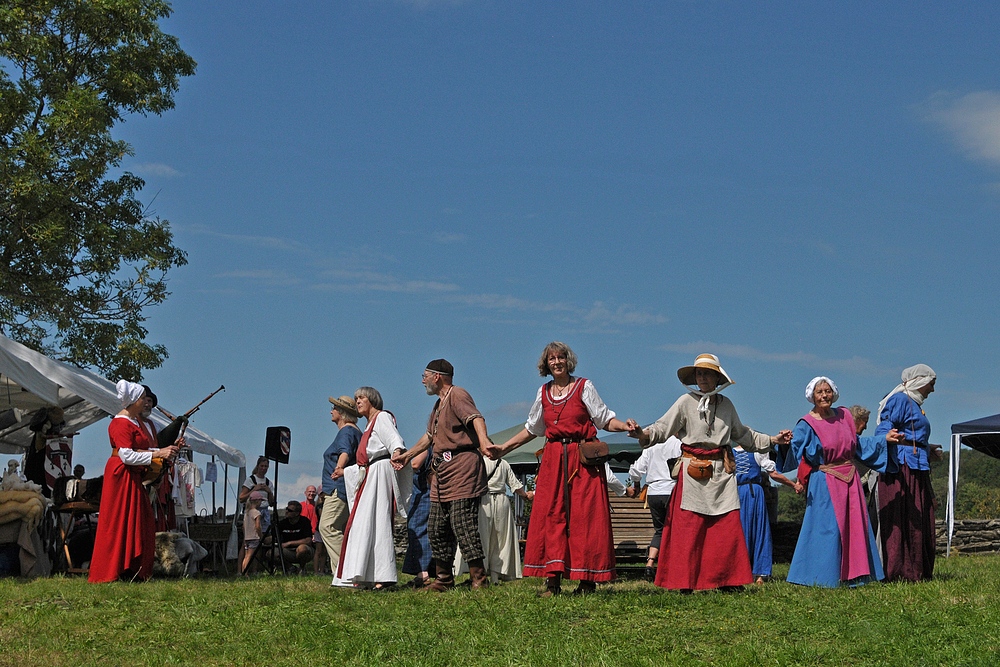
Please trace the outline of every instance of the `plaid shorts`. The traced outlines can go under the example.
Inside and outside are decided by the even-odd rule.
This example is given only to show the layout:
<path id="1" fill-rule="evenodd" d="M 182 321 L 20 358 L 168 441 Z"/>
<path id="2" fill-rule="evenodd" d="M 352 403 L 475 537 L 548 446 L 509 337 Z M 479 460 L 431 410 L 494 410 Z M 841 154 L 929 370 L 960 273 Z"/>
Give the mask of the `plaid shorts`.
<path id="1" fill-rule="evenodd" d="M 456 553 L 456 545 L 460 547 L 464 558 L 467 562 L 484 558 L 484 551 L 479 532 L 479 519 L 480 497 L 475 497 L 447 502 L 432 502 L 428 519 L 428 533 L 433 557 L 437 562 L 452 564 Z"/>

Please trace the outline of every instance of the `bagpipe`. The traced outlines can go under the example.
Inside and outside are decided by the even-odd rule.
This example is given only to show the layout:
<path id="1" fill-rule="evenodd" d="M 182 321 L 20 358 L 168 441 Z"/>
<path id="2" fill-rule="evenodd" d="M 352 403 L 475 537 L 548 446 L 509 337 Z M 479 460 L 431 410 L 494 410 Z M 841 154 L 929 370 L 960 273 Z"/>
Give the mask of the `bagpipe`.
<path id="1" fill-rule="evenodd" d="M 165 448 L 174 444 L 179 438 L 183 436 L 191 416 L 199 410 L 201 406 L 218 393 L 225 390 L 224 384 L 218 388 L 183 415 L 175 416 L 157 405 L 156 409 L 170 419 L 171 423 L 157 433 L 157 442 L 158 448 Z M 154 457 L 144 473 L 142 482 L 144 486 L 151 486 L 157 484 L 166 473 L 170 466 L 170 462 L 167 458 Z"/>

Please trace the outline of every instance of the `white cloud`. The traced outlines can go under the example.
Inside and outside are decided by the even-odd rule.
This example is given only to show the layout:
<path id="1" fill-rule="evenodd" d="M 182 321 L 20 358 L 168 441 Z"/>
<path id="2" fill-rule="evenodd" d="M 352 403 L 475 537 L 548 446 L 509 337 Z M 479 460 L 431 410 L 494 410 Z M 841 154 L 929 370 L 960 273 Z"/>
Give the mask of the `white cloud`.
<path id="1" fill-rule="evenodd" d="M 298 241 L 285 239 L 279 237 L 248 235 L 227 234 L 214 231 L 203 225 L 192 225 L 186 229 L 192 233 L 210 236 L 239 244 L 275 250 L 279 250 L 303 253 L 311 252 L 309 246 Z"/>
<path id="2" fill-rule="evenodd" d="M 945 93 L 940 93 L 931 98 L 925 105 L 927 118 L 941 126 L 950 133 L 957 144 L 969 158 L 1000 163 L 1000 91 L 978 91 L 958 97 Z"/>
<path id="3" fill-rule="evenodd" d="M 259 281 L 274 286 L 288 286 L 298 284 L 303 281 L 282 271 L 266 270 L 238 270 L 216 274 L 215 278 L 222 278 Z"/>
<path id="4" fill-rule="evenodd" d="M 132 168 L 132 172 L 142 175 L 150 175 L 171 178 L 184 175 L 169 165 L 158 163 L 137 163 Z"/>
<path id="5" fill-rule="evenodd" d="M 702 341 L 680 344 L 667 344 L 659 347 L 663 350 L 694 355 L 707 352 L 718 355 L 724 367 L 726 358 L 737 358 L 763 362 L 792 364 L 815 370 L 830 372 L 835 371 L 880 376 L 896 374 L 899 370 L 880 366 L 868 359 L 858 356 L 842 359 L 826 358 L 810 353 L 800 351 L 779 353 L 762 351 L 749 346 L 718 343 Z"/>

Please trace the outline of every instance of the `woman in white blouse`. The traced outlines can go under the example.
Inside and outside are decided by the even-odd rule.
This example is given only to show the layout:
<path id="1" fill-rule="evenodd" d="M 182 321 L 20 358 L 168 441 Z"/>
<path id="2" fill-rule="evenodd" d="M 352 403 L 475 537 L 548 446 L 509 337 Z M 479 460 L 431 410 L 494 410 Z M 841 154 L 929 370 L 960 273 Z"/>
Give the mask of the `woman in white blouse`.
<path id="1" fill-rule="evenodd" d="M 358 414 L 368 422 L 358 447 L 357 462 L 363 474 L 344 533 L 341 557 L 333 585 L 362 587 L 380 590 L 397 582 L 397 576 L 393 535 L 393 521 L 396 511 L 405 516 L 407 489 L 405 476 L 398 475 L 391 464 L 390 457 L 396 450 L 405 450 L 405 444 L 397 429 L 394 416 L 384 409 L 381 395 L 373 387 L 360 387 L 354 394 Z"/>
<path id="2" fill-rule="evenodd" d="M 639 428 L 634 421 L 623 422 L 605 405 L 590 380 L 571 375 L 577 364 L 577 357 L 565 343 L 551 342 L 543 351 L 538 366 L 540 376 L 552 375 L 552 380 L 541 387 L 530 410 L 524 429 L 505 443 L 487 448 L 491 458 L 497 458 L 541 435 L 546 439 L 536 483 L 535 494 L 530 516 L 523 572 L 525 576 L 546 577 L 546 589 L 540 594 L 546 597 L 559 594 L 562 577 L 580 582 L 575 594 L 585 594 L 595 591 L 595 582 L 615 579 L 615 558 L 605 466 L 582 465 L 579 452 L 580 443 L 597 439 L 597 429 L 620 432 Z"/>

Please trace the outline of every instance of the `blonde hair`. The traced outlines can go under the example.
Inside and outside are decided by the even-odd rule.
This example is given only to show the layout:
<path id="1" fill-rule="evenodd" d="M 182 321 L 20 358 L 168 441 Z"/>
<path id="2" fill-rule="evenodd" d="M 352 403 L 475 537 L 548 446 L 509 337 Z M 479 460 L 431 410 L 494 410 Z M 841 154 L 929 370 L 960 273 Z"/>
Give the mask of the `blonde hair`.
<path id="1" fill-rule="evenodd" d="M 551 375 L 551 371 L 548 365 L 548 357 L 553 353 L 560 353 L 566 356 L 567 369 L 568 373 L 574 372 L 577 365 L 578 360 L 576 355 L 569 346 L 564 343 L 557 341 L 552 341 L 543 350 L 538 363 L 538 368 L 540 376 L 544 376 Z"/>

